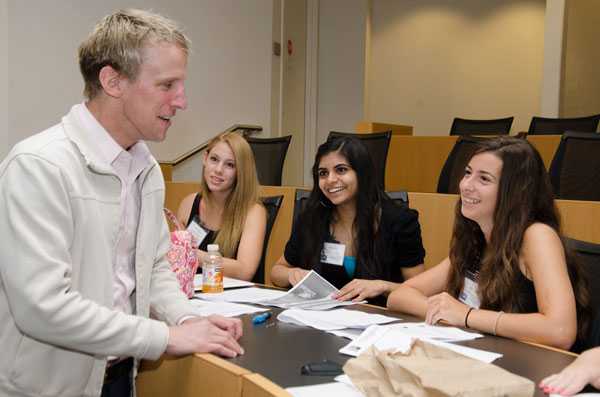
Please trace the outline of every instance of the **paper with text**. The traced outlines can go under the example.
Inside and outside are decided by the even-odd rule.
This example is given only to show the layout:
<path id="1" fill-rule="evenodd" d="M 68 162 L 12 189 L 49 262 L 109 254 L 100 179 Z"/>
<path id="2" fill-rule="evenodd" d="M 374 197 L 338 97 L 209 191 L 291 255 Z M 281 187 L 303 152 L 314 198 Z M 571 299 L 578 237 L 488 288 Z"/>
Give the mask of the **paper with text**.
<path id="1" fill-rule="evenodd" d="M 210 301 L 233 302 L 244 303 L 258 303 L 261 301 L 268 299 L 275 299 L 287 293 L 284 291 L 253 287 L 245 288 L 228 290 L 221 293 L 198 293 L 193 296 L 197 298 Z"/>
<path id="2" fill-rule="evenodd" d="M 324 311 L 298 309 L 294 308 L 285 310 L 278 315 L 278 320 L 295 324 L 308 326 L 325 331 L 338 330 L 350 328 L 358 328 L 363 329 L 375 324 L 384 324 L 399 320 L 398 318 L 377 314 L 367 313 L 362 311 L 343 309 L 339 309 Z"/>
<path id="3" fill-rule="evenodd" d="M 227 302 L 215 302 L 196 299 L 191 299 L 190 302 L 195 309 L 194 314 L 201 316 L 208 316 L 214 314 L 218 314 L 227 317 L 233 317 L 245 314 L 267 311 L 268 309 L 242 304 Z"/>
<path id="4" fill-rule="evenodd" d="M 334 307 L 350 305 L 364 302 L 338 301 L 331 296 L 339 291 L 339 290 L 312 269 L 302 280 L 286 293 L 278 298 L 262 301 L 261 304 L 285 308 L 300 308 L 308 310 L 326 310 Z"/>

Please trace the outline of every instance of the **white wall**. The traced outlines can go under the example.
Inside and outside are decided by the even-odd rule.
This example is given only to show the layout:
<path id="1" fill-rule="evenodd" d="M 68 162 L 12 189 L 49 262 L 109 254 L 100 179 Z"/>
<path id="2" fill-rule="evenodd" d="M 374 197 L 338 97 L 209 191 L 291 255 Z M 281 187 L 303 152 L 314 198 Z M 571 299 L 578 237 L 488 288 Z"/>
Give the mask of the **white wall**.
<path id="1" fill-rule="evenodd" d="M 600 75 L 598 71 L 600 64 L 600 54 L 597 40 L 600 34 L 600 2 L 596 0 L 579 0 L 567 2 L 567 11 L 565 29 L 564 64 L 560 116 L 565 117 L 577 117 L 600 113 Z"/>
<path id="2" fill-rule="evenodd" d="M 7 126 L 0 125 L 4 133 L 8 130 L 9 138 L 0 142 L 0 156 L 3 157 L 14 143 L 59 121 L 61 116 L 68 111 L 71 105 L 81 101 L 83 84 L 76 61 L 76 51 L 79 44 L 102 16 L 120 7 L 134 7 L 150 9 L 168 15 L 182 24 L 192 41 L 193 53 L 189 61 L 187 92 L 190 105 L 186 111 L 178 115 L 166 141 L 150 147 L 158 159 L 171 160 L 235 123 L 261 124 L 265 129 L 264 135 L 270 137 L 271 59 L 273 0 L 132 0 L 128 1 L 116 0 L 90 1 L 74 0 L 40 1 L 26 0 L 0 0 L 0 26 L 7 34 L 0 30 L 0 60 L 8 59 L 8 72 L 0 68 L 0 90 L 7 76 L 10 105 Z M 7 5 L 8 16 L 1 16 L 2 5 Z M 8 49 L 2 48 L 7 39 Z"/>
<path id="3" fill-rule="evenodd" d="M 0 146 L 3 142 L 7 142 L 9 138 L 8 133 L 8 56 L 0 56 Z M 0 0 L 0 54 L 7 54 L 8 42 L 7 4 L 7 0 Z M 4 157 L 5 150 L 0 149 L 0 159 Z"/>
<path id="4" fill-rule="evenodd" d="M 319 31 L 318 76 L 317 126 L 317 144 L 324 143 L 330 130 L 354 132 L 356 122 L 363 119 L 364 74 L 365 46 L 365 29 L 368 1 L 364 0 L 321 0 L 319 8 Z M 307 159 L 307 166 L 311 168 L 313 159 Z"/>
<path id="5" fill-rule="evenodd" d="M 368 118 L 375 121 L 414 125 L 416 135 L 443 135 L 448 133 L 452 120 L 456 116 L 471 118 L 493 118 L 514 115 L 513 132 L 527 129 L 531 116 L 539 113 L 542 75 L 545 1 L 541 0 L 402 0 L 373 0 L 372 7 L 371 49 L 368 82 Z"/>
<path id="6" fill-rule="evenodd" d="M 543 74 L 542 81 L 540 111 L 539 115 L 545 117 L 559 117 L 562 78 L 563 62 L 564 57 L 563 50 L 563 44 L 565 20 L 565 0 L 548 0 L 546 3 L 545 21 Z"/>
<path id="7" fill-rule="evenodd" d="M 301 186 L 303 182 L 304 158 L 305 110 L 306 60 L 306 0 L 283 0 L 282 5 L 282 23 L 281 82 L 281 101 L 280 136 L 293 135 L 285 159 L 282 177 L 283 184 L 295 186 Z M 291 43 L 291 53 L 288 48 L 288 42 Z"/>

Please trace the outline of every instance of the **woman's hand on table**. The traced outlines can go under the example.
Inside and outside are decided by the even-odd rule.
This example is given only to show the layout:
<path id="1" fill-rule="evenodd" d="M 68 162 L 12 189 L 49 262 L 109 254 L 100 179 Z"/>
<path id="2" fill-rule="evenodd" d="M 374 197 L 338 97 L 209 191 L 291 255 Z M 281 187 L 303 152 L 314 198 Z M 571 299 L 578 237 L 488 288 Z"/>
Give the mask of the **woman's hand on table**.
<path id="1" fill-rule="evenodd" d="M 584 352 L 574 361 L 559 373 L 547 377 L 540 382 L 539 386 L 545 393 L 549 394 L 553 393 L 565 396 L 570 396 L 582 390 L 588 383 L 596 388 L 600 388 L 600 348 L 595 348 Z"/>
<path id="2" fill-rule="evenodd" d="M 465 318 L 470 307 L 462 303 L 446 292 L 443 292 L 432 296 L 427 299 L 427 309 L 425 321 L 428 324 L 433 325 L 442 320 L 451 325 L 456 326 L 465 326 Z"/>
<path id="3" fill-rule="evenodd" d="M 354 279 L 345 285 L 334 297 L 336 299 L 342 301 L 351 300 L 355 302 L 359 302 L 368 298 L 372 298 L 380 295 L 389 292 L 389 283 L 381 280 Z"/>

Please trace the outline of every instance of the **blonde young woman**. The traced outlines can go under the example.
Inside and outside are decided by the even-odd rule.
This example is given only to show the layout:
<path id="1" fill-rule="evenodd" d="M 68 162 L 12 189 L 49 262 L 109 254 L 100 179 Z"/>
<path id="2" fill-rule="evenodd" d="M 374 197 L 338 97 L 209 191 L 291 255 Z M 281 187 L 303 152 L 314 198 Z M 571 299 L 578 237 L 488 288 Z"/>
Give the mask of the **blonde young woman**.
<path id="1" fill-rule="evenodd" d="M 225 276 L 251 281 L 257 271 L 262 251 L 266 226 L 266 211 L 260 202 L 258 196 L 258 183 L 252 151 L 245 139 L 237 133 L 226 133 L 210 141 L 203 159 L 203 175 L 200 192 L 191 194 L 182 201 L 177 212 L 177 217 L 199 240 L 198 257 L 202 261 L 208 244 L 217 243 L 224 258 L 223 264 Z"/>

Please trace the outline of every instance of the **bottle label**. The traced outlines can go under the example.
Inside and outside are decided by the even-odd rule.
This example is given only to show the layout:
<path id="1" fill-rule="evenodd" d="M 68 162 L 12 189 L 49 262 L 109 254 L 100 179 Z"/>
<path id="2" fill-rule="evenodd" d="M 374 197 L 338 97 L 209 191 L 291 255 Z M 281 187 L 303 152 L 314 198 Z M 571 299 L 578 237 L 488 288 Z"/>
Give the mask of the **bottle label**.
<path id="1" fill-rule="evenodd" d="M 203 281 L 202 292 L 207 293 L 212 293 L 223 292 L 223 276 L 221 271 L 215 266 L 203 266 Z"/>

